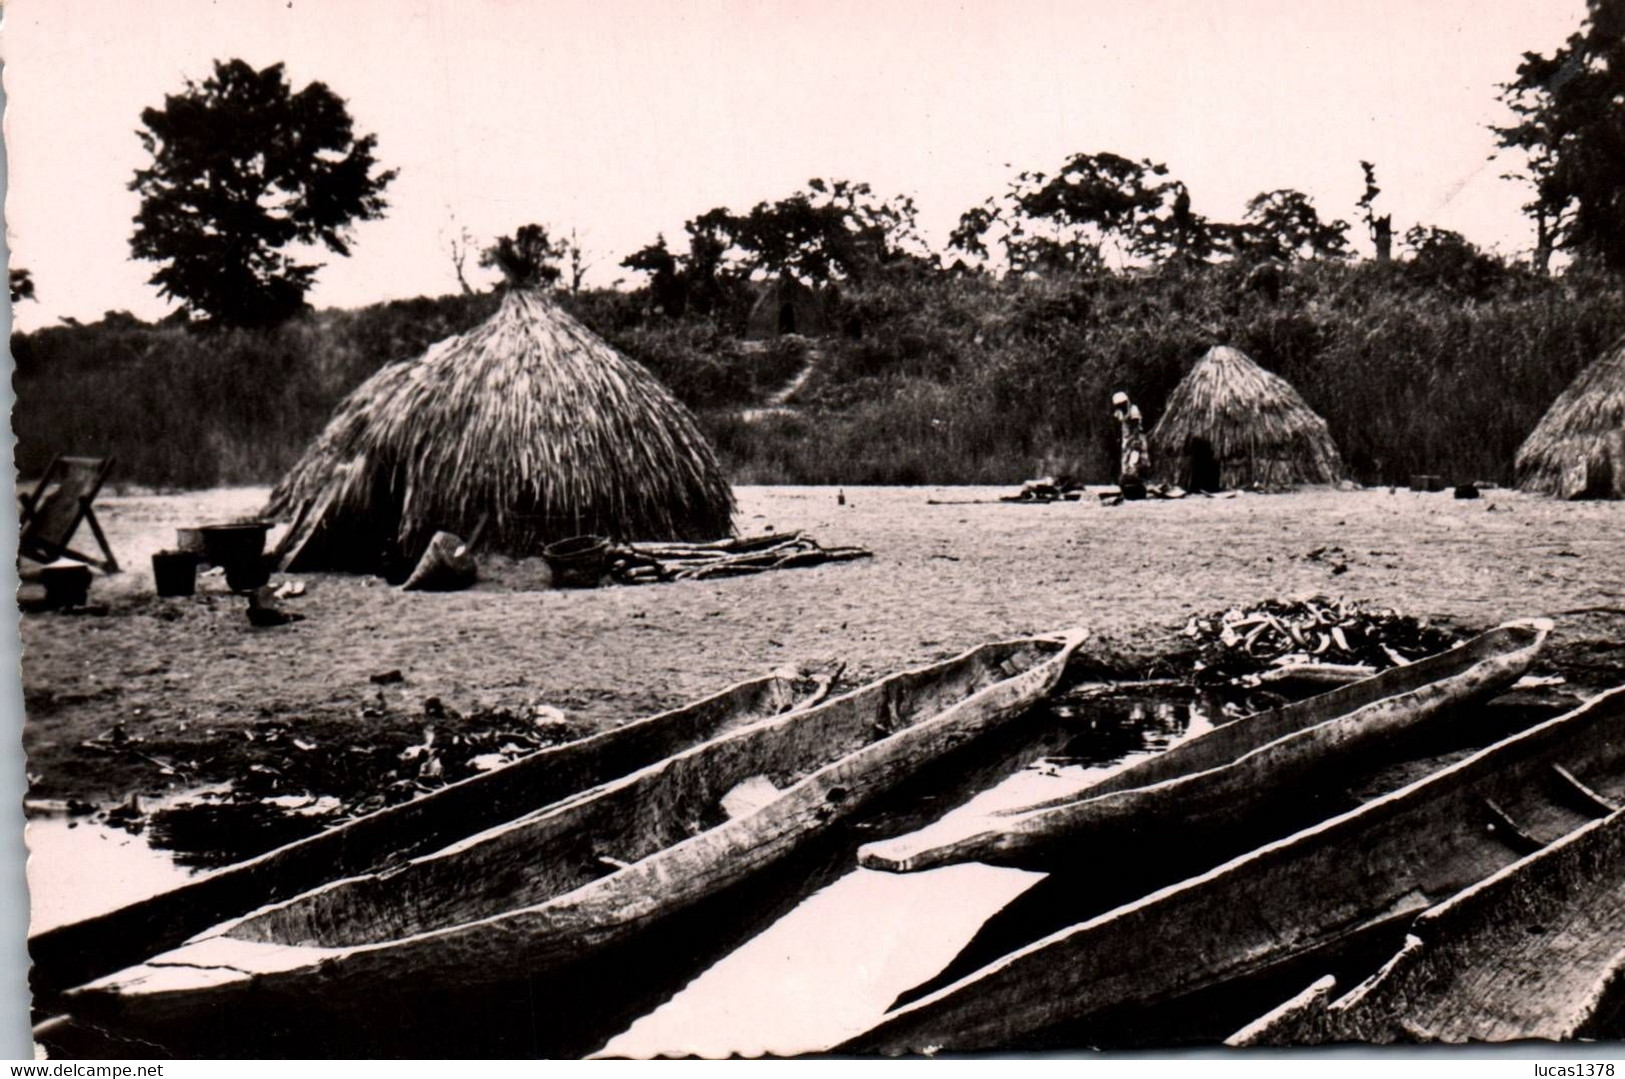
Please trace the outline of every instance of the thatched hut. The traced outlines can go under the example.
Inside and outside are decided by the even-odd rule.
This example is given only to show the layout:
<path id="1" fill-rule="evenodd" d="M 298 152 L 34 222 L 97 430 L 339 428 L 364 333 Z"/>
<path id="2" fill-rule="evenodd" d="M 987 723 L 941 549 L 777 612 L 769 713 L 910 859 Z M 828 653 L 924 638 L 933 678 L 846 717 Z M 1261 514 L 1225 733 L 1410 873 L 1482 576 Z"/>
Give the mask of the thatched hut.
<path id="1" fill-rule="evenodd" d="M 1343 476 L 1343 464 L 1324 419 L 1315 413 L 1287 381 L 1261 367 L 1238 349 L 1220 345 L 1209 350 L 1174 390 L 1152 434 L 1152 458 L 1170 480 L 1195 491 L 1258 485 L 1270 488 L 1300 483 L 1333 483 Z"/>
<path id="2" fill-rule="evenodd" d="M 1518 485 L 1526 490 L 1543 492 L 1566 498 L 1625 498 L 1625 340 L 1619 341 L 1607 353 L 1584 370 L 1556 400 L 1516 453 L 1515 466 Z"/>
<path id="3" fill-rule="evenodd" d="M 809 337 L 821 334 L 826 330 L 826 319 L 823 301 L 813 289 L 791 275 L 782 274 L 773 280 L 761 286 L 748 316 L 746 338 L 753 340 L 764 340 L 787 334 L 796 334 Z"/>
<path id="4" fill-rule="evenodd" d="M 343 400 L 328 426 L 274 490 L 266 514 L 295 523 L 280 547 L 285 568 L 375 572 L 417 559 L 437 530 L 453 532 L 487 550 L 520 556 L 538 553 L 547 542 L 588 533 L 620 539 L 710 540 L 731 534 L 732 492 L 693 417 L 649 372 L 620 354 L 535 289 L 511 288 L 493 317 L 468 333 L 439 342 L 420 357 L 387 365 Z"/>

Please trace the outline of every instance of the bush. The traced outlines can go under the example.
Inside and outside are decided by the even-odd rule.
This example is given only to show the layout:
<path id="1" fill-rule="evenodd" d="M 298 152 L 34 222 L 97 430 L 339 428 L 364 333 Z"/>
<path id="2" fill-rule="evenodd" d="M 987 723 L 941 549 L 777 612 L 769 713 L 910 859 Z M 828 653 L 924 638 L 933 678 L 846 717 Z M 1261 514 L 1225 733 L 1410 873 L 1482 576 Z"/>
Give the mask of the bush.
<path id="1" fill-rule="evenodd" d="M 1011 483 L 1050 471 L 1104 483 L 1114 475 L 1117 431 L 1108 406 L 1113 391 L 1127 390 L 1153 425 L 1170 391 L 1207 347 L 1230 343 L 1286 378 L 1327 421 L 1355 479 L 1396 484 L 1417 472 L 1507 482 L 1516 448 L 1559 392 L 1625 330 L 1625 296 L 1616 280 L 1575 272 L 1549 280 L 1495 265 L 1438 237 L 1433 260 L 1386 264 L 1296 263 L 1284 272 L 1277 298 L 1246 288 L 1244 265 L 1003 281 L 983 276 L 906 276 L 846 288 L 833 313 L 838 332 L 814 342 L 741 343 L 727 318 L 678 320 L 653 312 L 638 294 L 584 292 L 561 301 L 624 353 L 644 364 L 698 413 L 738 483 Z M 402 301 L 349 312 L 323 311 L 270 331 L 200 335 L 115 314 L 94 326 L 58 327 L 15 337 L 17 463 L 24 475 L 38 475 L 54 452 L 114 453 L 121 479 L 166 487 L 273 481 L 320 430 L 340 397 L 385 362 L 408 357 L 488 316 L 497 299 L 483 295 Z M 758 403 L 801 371 L 814 347 L 814 373 L 795 399 L 802 414 L 743 421 L 739 409 Z"/>

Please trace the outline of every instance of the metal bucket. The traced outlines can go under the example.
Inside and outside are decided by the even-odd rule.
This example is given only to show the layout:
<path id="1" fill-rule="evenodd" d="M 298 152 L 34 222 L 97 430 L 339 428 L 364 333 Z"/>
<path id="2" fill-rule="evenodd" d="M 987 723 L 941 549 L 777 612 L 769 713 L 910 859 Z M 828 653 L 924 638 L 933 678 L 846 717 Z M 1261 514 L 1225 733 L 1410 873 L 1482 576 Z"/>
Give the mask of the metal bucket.
<path id="1" fill-rule="evenodd" d="M 202 535 L 205 558 L 210 564 L 229 568 L 235 564 L 246 563 L 259 558 L 264 550 L 266 536 L 272 526 L 269 522 L 246 522 L 231 524 L 201 526 L 199 530 Z"/>
<path id="2" fill-rule="evenodd" d="M 161 551 L 151 555 L 156 594 L 161 597 L 174 597 L 194 595 L 198 562 L 195 554 L 184 551 Z"/>

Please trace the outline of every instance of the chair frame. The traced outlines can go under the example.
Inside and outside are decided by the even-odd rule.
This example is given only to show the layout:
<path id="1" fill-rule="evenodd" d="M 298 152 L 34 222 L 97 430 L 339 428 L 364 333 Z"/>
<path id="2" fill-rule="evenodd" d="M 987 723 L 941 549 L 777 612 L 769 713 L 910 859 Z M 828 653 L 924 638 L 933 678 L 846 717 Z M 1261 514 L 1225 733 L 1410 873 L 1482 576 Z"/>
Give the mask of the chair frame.
<path id="1" fill-rule="evenodd" d="M 64 557 L 101 569 L 106 574 L 120 573 L 120 568 L 93 510 L 92 506 L 114 464 L 114 458 L 90 458 L 57 455 L 52 461 L 43 477 L 33 489 L 20 496 L 19 555 L 47 563 Z M 48 491 L 74 467 L 88 468 L 93 472 L 94 480 L 87 492 L 77 497 L 78 509 L 77 517 L 62 544 L 57 544 L 30 533 L 30 524 L 35 518 Z M 67 545 L 80 521 L 87 523 L 105 559 L 100 559 L 75 551 Z"/>

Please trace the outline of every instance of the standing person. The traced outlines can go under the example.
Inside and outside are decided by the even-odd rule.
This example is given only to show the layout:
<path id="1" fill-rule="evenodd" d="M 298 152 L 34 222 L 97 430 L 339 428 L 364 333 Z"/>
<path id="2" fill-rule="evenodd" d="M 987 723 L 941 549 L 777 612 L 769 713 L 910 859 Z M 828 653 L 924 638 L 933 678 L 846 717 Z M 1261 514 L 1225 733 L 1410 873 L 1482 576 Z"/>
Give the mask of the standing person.
<path id="1" fill-rule="evenodd" d="M 1112 398 L 1113 413 L 1120 425 L 1121 447 L 1119 485 L 1123 499 L 1129 500 L 1143 499 L 1146 495 L 1146 481 L 1150 473 L 1150 458 L 1140 410 L 1130 400 L 1126 393 L 1119 391 Z"/>

